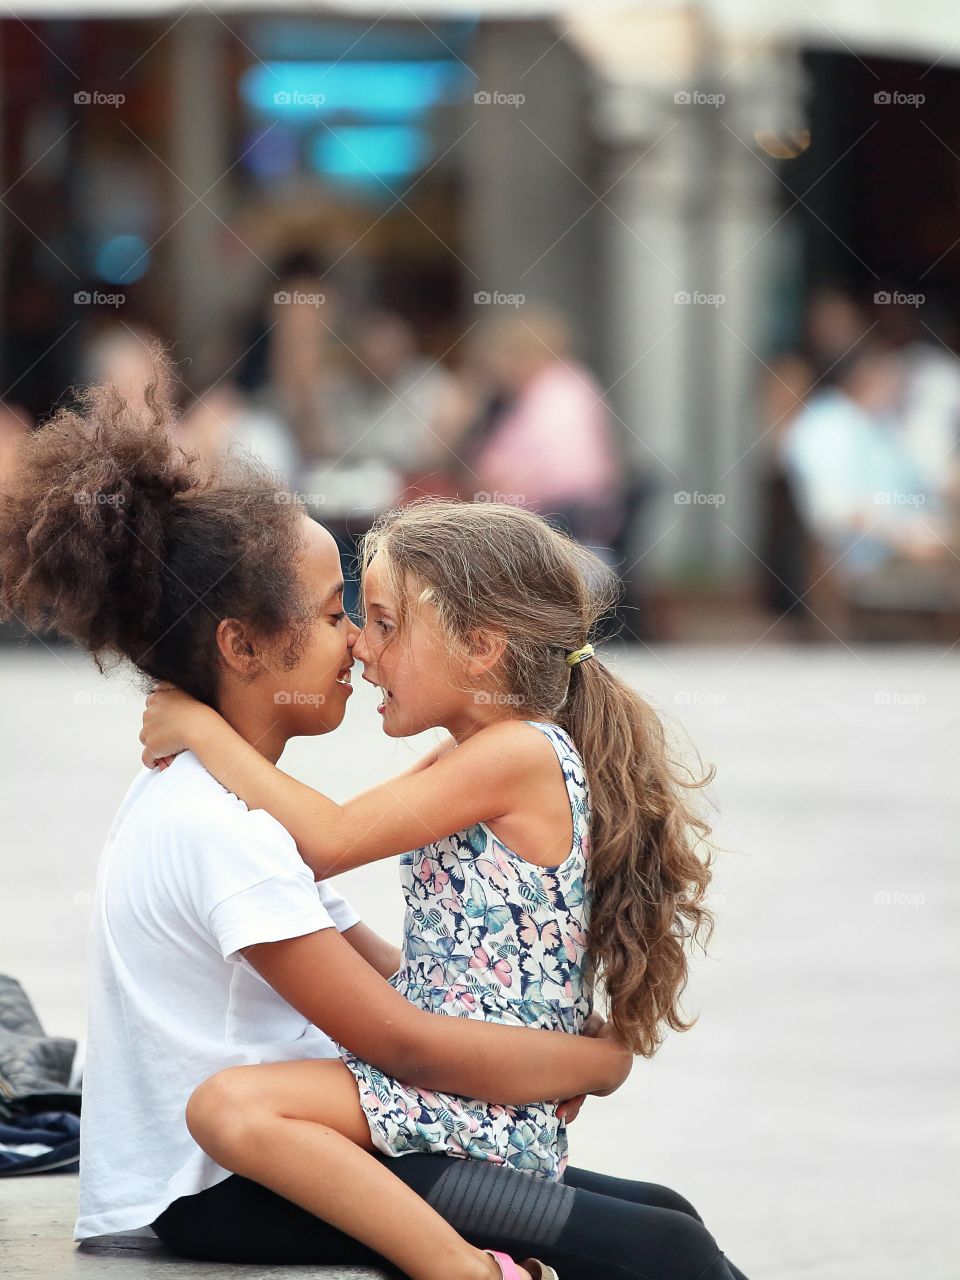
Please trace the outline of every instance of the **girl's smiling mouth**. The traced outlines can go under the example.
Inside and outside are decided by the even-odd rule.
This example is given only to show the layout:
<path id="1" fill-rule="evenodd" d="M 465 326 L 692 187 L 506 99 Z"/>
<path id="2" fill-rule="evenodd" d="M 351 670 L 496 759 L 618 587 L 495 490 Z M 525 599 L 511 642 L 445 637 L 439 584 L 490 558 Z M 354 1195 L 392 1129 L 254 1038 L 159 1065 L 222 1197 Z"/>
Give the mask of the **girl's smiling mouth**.
<path id="1" fill-rule="evenodd" d="M 363 679 L 379 688 L 381 695 L 381 701 L 377 709 L 379 714 L 384 714 L 386 708 L 393 698 L 392 692 L 364 673 Z"/>
<path id="2" fill-rule="evenodd" d="M 336 678 L 336 683 L 342 687 L 352 692 L 351 670 L 353 663 L 351 662 L 343 667 L 338 674 Z"/>

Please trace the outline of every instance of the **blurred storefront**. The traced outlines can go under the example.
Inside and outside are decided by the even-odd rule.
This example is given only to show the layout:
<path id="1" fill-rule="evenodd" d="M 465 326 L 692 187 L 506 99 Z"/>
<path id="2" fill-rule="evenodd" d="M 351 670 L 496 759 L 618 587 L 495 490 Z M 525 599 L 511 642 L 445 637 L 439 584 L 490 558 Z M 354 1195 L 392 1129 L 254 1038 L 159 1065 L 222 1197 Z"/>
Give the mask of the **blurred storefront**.
<path id="1" fill-rule="evenodd" d="M 85 356 L 98 329 L 117 324 L 173 341 L 197 390 L 250 361 L 285 257 L 313 253 L 341 307 L 374 300 L 412 321 L 427 353 L 454 363 L 471 330 L 495 308 L 544 302 L 568 316 L 607 393 L 634 480 L 656 486 L 645 512 L 644 570 L 658 577 L 691 571 L 723 581 L 749 571 L 757 515 L 755 391 L 769 353 L 796 333 L 805 291 L 825 279 L 861 291 L 922 289 L 949 309 L 960 304 L 960 256 L 957 252 L 960 59 L 953 6 L 930 0 L 904 8 L 836 1 L 778 15 L 757 0 L 694 5 L 596 4 L 570 11 L 547 3 L 289 4 L 34 3 L 10 3 L 0 27 L 2 170 L 2 398 L 41 418 L 73 380 L 86 376 Z M 716 537 L 715 507 L 721 500 L 730 537 Z"/>

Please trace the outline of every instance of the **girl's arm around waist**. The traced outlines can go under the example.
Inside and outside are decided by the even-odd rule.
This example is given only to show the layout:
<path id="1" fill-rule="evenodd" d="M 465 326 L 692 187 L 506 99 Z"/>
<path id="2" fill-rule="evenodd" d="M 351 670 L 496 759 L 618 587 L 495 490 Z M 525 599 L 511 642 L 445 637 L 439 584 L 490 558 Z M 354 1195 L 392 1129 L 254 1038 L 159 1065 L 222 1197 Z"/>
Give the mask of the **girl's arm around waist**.
<path id="1" fill-rule="evenodd" d="M 331 927 L 305 936 L 248 947 L 244 953 L 250 964 L 291 1005 L 345 1049 L 405 1083 L 495 1103 L 516 1104 L 566 1099 L 582 1093 L 604 1094 L 614 1091 L 628 1076 L 633 1060 L 628 1050 L 613 1039 L 578 1036 L 564 1032 L 528 1029 L 435 1014 L 418 1009 L 373 971 L 369 964 Z"/>

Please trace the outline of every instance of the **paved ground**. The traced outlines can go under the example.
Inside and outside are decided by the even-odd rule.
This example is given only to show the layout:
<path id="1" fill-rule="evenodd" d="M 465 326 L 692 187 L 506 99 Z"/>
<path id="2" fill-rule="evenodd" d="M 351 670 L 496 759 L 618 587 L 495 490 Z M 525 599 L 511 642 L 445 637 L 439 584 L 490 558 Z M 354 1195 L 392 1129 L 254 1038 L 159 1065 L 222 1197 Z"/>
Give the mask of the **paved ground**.
<path id="1" fill-rule="evenodd" d="M 754 1280 L 955 1280 L 960 1274 L 960 1216 L 956 1212 L 960 1054 L 957 835 L 959 654 L 932 649 L 789 650 L 757 648 L 636 650 L 622 660 L 624 669 L 719 768 L 713 789 L 722 853 L 714 886 L 720 925 L 708 959 L 696 962 L 686 1005 L 701 1018 L 692 1032 L 672 1038 L 653 1062 L 638 1062 L 631 1081 L 615 1098 L 589 1104 L 571 1134 L 576 1163 L 671 1184 L 695 1203 L 726 1252 Z M 82 1036 L 84 1013 L 82 953 L 100 841 L 138 760 L 139 697 L 117 678 L 106 681 L 71 650 L 15 652 L 0 649 L 0 700 L 7 729 L 0 747 L 0 968 L 22 980 L 51 1032 Z M 128 1276 L 143 1269 L 143 1255 L 80 1257 L 69 1241 L 77 1182 L 69 1176 L 0 1182 L 0 1272 L 9 1277 Z M 294 743 L 287 767 L 343 796 L 406 761 L 412 748 L 380 738 L 365 686 L 337 740 Z M 396 935 L 401 911 L 393 867 L 382 865 L 343 877 L 344 886 L 374 926 Z M 156 1279 L 186 1267 L 156 1258 L 149 1263 Z"/>

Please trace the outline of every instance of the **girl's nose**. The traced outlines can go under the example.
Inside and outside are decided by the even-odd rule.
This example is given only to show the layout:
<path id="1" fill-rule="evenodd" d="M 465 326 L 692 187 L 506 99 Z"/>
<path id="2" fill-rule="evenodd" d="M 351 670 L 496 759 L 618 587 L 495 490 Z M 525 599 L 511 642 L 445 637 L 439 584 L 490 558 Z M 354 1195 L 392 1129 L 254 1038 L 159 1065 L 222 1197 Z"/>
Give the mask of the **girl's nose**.
<path id="1" fill-rule="evenodd" d="M 361 630 L 352 619 L 348 619 L 349 624 L 347 636 L 347 645 L 352 654 L 358 639 L 361 634 Z"/>
<path id="2" fill-rule="evenodd" d="M 370 656 L 365 637 L 365 632 L 354 626 L 352 638 L 348 642 L 351 648 L 352 656 L 366 665 L 370 660 Z"/>

